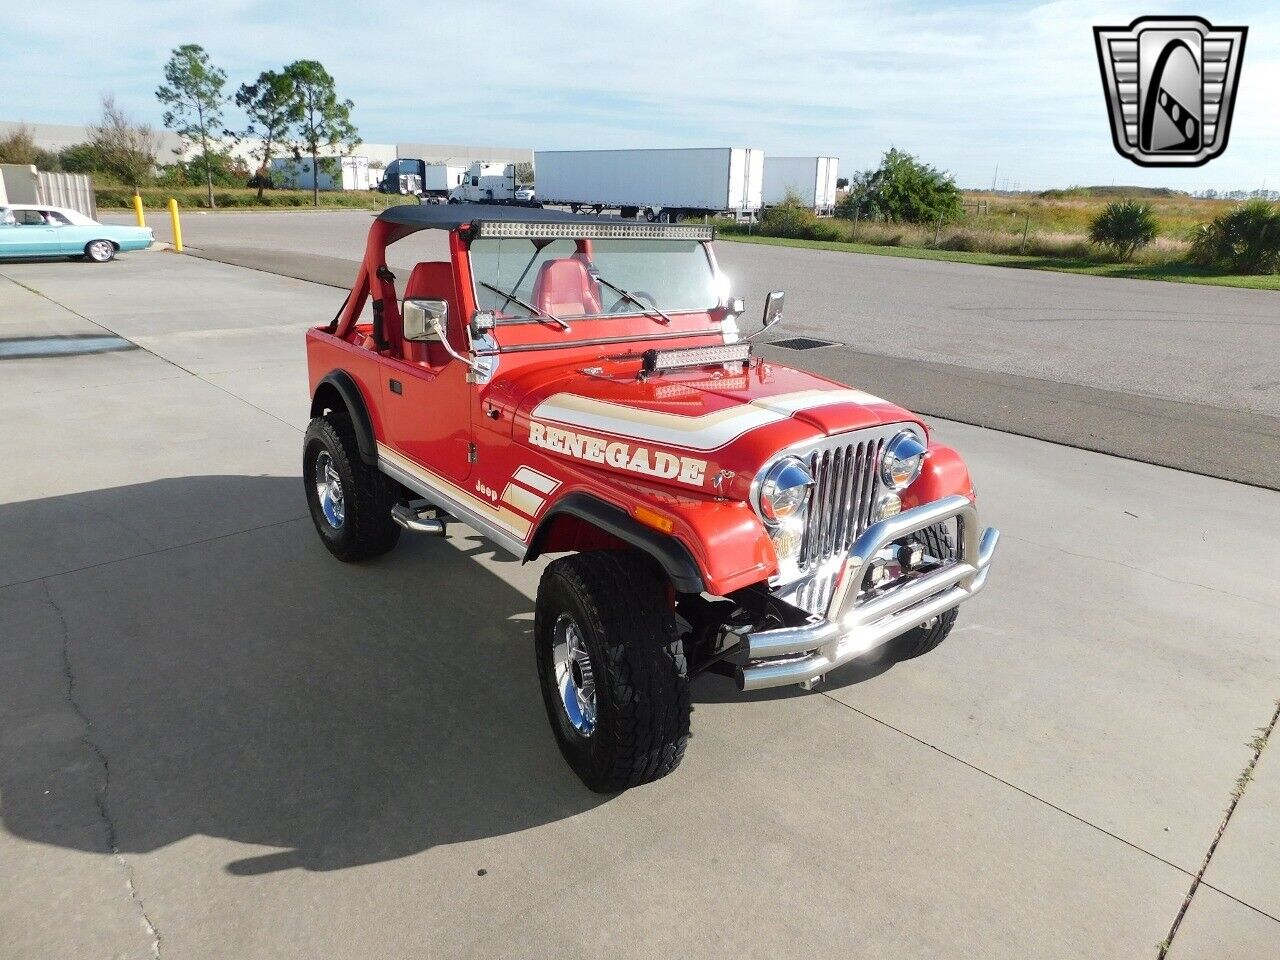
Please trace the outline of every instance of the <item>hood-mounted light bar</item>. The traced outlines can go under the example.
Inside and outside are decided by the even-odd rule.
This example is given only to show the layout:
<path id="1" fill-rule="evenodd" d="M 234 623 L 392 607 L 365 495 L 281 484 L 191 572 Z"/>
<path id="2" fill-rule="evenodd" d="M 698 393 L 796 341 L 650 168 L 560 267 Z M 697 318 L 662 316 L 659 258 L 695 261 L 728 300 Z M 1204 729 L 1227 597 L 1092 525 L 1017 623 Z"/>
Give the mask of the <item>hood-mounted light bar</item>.
<path id="1" fill-rule="evenodd" d="M 673 370 L 709 366 L 719 364 L 746 363 L 750 358 L 752 353 L 751 343 L 739 342 L 732 344 L 702 347 L 667 349 L 652 349 L 645 351 L 642 357 L 641 377 Z"/>
<path id="2" fill-rule="evenodd" d="M 621 239 L 710 241 L 714 239 L 714 228 L 709 225 L 690 225 L 647 223 L 549 223 L 493 221 L 476 220 L 472 224 L 474 237 L 486 239 Z"/>

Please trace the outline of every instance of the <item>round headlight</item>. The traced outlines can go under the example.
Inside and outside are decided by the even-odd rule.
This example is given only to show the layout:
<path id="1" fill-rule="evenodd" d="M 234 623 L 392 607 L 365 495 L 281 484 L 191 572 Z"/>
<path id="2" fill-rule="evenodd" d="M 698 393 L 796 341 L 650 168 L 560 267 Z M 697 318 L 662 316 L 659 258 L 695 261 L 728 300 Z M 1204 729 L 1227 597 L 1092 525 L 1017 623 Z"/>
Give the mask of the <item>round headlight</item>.
<path id="1" fill-rule="evenodd" d="M 896 491 L 905 489 L 917 478 L 921 470 L 926 448 L 924 444 L 914 432 L 901 431 L 885 446 L 880 465 L 881 480 L 890 489 Z"/>
<path id="2" fill-rule="evenodd" d="M 760 486 L 758 498 L 760 511 L 765 520 L 771 523 L 777 523 L 797 513 L 805 503 L 809 488 L 813 483 L 813 478 L 800 460 L 790 457 L 779 461 L 769 470 Z"/>

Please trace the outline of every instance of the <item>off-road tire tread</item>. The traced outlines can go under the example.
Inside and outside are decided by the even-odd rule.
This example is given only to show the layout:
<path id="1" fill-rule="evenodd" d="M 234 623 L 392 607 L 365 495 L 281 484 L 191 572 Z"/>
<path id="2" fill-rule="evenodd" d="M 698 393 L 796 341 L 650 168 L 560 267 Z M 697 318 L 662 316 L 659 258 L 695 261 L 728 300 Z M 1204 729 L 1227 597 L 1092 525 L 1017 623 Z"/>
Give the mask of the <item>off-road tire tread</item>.
<path id="1" fill-rule="evenodd" d="M 607 659 L 604 677 L 596 676 L 597 690 L 606 682 L 616 711 L 611 723 L 599 722 L 594 737 L 609 736 L 609 742 L 594 744 L 594 751 L 612 762 L 589 772 L 576 767 L 587 786 L 598 792 L 611 793 L 663 778 L 681 763 L 689 737 L 691 708 L 687 661 L 668 598 L 668 584 L 654 562 L 644 554 L 612 551 L 595 551 L 562 557 L 547 566 L 540 583 L 536 633 L 540 638 L 552 630 L 558 609 L 548 609 L 542 598 L 553 594 L 553 581 L 560 580 L 577 598 L 589 621 L 579 626 L 599 637 Z M 548 700 L 548 712 L 561 706 Z M 560 738 L 556 715 L 550 718 Z"/>
<path id="2" fill-rule="evenodd" d="M 958 608 L 953 608 L 939 616 L 932 625 L 927 627 L 918 626 L 892 640 L 893 652 L 897 660 L 907 660 L 921 656 L 933 650 L 945 640 L 954 626 L 958 613 Z M 921 531 L 920 538 L 924 542 L 926 551 L 933 556 L 945 558 L 953 557 L 955 552 L 953 541 L 945 524 L 938 524 Z"/>
<path id="3" fill-rule="evenodd" d="M 397 545 L 401 532 L 391 515 L 393 503 L 386 483 L 380 471 L 361 460 L 355 429 L 348 414 L 331 411 L 320 417 L 313 418 L 308 427 L 304 441 L 304 457 L 310 459 L 312 440 L 321 440 L 330 451 L 343 483 L 343 495 L 345 508 L 344 529 L 349 525 L 348 535 L 339 541 L 327 536 L 322 526 L 325 522 L 312 511 L 312 518 L 325 544 L 338 559 L 348 562 L 356 562 L 385 554 Z M 304 459 L 304 484 L 308 483 L 306 471 L 308 467 Z M 308 503 L 314 494 L 308 489 Z"/>

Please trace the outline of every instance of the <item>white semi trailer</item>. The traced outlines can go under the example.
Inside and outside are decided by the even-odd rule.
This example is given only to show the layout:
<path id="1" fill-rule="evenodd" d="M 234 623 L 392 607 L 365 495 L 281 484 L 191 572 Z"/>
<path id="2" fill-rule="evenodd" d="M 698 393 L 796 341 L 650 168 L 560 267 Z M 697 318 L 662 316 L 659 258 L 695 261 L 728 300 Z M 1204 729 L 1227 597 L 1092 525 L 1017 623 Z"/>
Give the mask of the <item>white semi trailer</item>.
<path id="1" fill-rule="evenodd" d="M 673 221 L 692 215 L 728 215 L 737 218 L 752 218 L 762 205 L 764 151 L 750 148 L 666 149 L 538 151 L 534 154 L 537 197 L 541 204 L 567 206 L 575 210 L 618 210 L 624 218 L 638 216 Z"/>
<path id="2" fill-rule="evenodd" d="M 817 156 L 786 157 L 770 156 L 766 159 L 764 170 L 764 206 L 774 206 L 782 203 L 789 193 L 799 198 L 802 204 L 813 209 L 818 214 L 824 216 L 834 213 L 837 192 L 838 158 Z"/>

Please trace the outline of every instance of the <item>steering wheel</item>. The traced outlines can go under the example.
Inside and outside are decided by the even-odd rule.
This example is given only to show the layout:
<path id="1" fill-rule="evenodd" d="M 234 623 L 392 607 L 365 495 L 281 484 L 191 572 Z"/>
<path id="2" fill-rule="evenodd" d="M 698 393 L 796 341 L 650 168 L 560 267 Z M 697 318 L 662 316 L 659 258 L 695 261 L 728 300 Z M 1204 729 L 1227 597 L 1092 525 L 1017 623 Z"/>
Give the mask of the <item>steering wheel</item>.
<path id="1" fill-rule="evenodd" d="M 619 297 L 615 303 L 606 311 L 610 314 L 625 312 L 625 309 L 620 309 L 634 306 L 634 301 L 625 297 Z M 631 296 L 638 300 L 642 299 L 648 301 L 650 305 L 657 308 L 656 298 L 651 294 L 646 291 L 640 290 L 630 291 Z"/>

